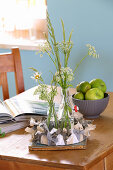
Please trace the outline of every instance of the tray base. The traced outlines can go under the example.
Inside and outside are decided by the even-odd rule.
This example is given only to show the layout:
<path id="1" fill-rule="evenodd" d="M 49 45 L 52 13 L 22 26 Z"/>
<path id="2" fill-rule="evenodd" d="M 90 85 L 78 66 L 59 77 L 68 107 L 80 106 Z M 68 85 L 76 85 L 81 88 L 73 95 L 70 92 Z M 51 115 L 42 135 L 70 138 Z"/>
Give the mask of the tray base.
<path id="1" fill-rule="evenodd" d="M 32 143 L 30 147 L 29 145 L 29 150 L 32 151 L 40 151 L 55 150 L 67 150 L 82 149 L 86 149 L 87 139 L 84 140 L 84 141 L 74 144 L 70 145 L 60 146 L 49 146 L 40 144 L 36 145 L 33 143 Z"/>

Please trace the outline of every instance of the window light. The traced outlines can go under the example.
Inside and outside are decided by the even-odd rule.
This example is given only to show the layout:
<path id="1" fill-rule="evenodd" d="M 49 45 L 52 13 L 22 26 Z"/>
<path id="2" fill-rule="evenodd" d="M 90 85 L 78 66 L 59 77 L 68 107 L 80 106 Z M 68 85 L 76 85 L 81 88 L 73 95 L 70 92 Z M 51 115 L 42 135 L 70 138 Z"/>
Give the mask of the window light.
<path id="1" fill-rule="evenodd" d="M 47 9 L 46 0 L 0 0 L 0 44 L 13 44 L 17 45 L 21 44 L 28 45 L 41 41 L 45 40 L 44 31 L 47 35 L 47 30 L 46 11 Z"/>

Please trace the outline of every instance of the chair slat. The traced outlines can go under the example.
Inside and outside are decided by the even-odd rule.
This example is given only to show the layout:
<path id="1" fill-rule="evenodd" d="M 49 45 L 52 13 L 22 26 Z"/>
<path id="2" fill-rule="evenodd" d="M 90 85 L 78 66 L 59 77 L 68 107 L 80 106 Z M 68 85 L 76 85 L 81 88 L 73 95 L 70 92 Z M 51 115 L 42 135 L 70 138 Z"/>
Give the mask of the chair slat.
<path id="1" fill-rule="evenodd" d="M 8 86 L 7 73 L 6 72 L 2 72 L 1 74 L 0 72 L 0 81 L 2 85 L 3 97 L 4 99 L 8 99 L 9 97 L 9 91 Z"/>
<path id="2" fill-rule="evenodd" d="M 24 83 L 23 74 L 21 60 L 20 56 L 20 52 L 18 48 L 16 49 L 12 49 L 12 51 L 14 62 L 15 72 L 15 76 L 16 90 L 17 95 L 18 94 L 24 91 Z"/>
<path id="3" fill-rule="evenodd" d="M 24 82 L 22 69 L 21 58 L 19 48 L 12 48 L 11 51 L 12 49 L 11 53 L 4 53 L 0 54 L 0 86 L 2 86 L 3 96 L 3 98 L 4 100 L 9 98 L 9 92 L 8 85 L 7 76 L 7 72 L 14 72 L 15 76 L 16 92 L 16 94 L 18 94 L 22 92 L 24 92 L 25 88 L 24 90 Z"/>
<path id="4" fill-rule="evenodd" d="M 0 72 L 14 72 L 14 63 L 13 56 L 10 52 L 10 54 L 8 53 L 9 54 L 4 54 L 0 55 Z"/>

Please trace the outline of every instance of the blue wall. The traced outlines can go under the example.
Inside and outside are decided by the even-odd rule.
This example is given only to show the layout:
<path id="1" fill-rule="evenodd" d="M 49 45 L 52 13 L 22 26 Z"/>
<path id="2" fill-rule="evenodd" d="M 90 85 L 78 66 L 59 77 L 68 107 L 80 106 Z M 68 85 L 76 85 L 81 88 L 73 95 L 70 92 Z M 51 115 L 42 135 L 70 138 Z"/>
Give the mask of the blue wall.
<path id="1" fill-rule="evenodd" d="M 75 88 L 76 84 L 84 80 L 89 81 L 94 78 L 101 78 L 106 82 L 107 86 L 107 91 L 113 91 L 113 73 L 112 75 L 113 69 L 113 0 L 55 0 L 48 0 L 48 9 L 50 16 L 52 22 L 56 31 L 57 40 L 61 40 L 61 29 L 60 18 L 64 19 L 65 28 L 67 35 L 73 29 L 74 31 L 72 36 L 72 40 L 74 43 L 69 63 L 69 65 L 73 70 L 76 64 L 80 61 L 81 58 L 85 56 L 87 52 L 87 48 L 84 46 L 88 43 L 94 45 L 97 51 L 100 55 L 100 59 L 95 59 L 89 56 L 80 66 L 77 71 L 75 79 L 73 82 Z M 25 83 L 25 88 L 27 89 L 37 84 L 30 77 L 33 73 L 27 68 L 32 66 L 38 69 L 42 73 L 46 83 L 49 84 L 51 78 L 50 74 L 50 70 L 54 72 L 55 68 L 49 58 L 45 55 L 41 58 L 37 55 L 35 51 L 31 51 L 21 50 L 22 63 Z M 10 91 L 10 96 L 16 95 L 13 87 L 12 89 L 12 79 L 13 78 L 9 77 Z M 5 51 L 2 48 L 0 51 L 1 52 Z"/>

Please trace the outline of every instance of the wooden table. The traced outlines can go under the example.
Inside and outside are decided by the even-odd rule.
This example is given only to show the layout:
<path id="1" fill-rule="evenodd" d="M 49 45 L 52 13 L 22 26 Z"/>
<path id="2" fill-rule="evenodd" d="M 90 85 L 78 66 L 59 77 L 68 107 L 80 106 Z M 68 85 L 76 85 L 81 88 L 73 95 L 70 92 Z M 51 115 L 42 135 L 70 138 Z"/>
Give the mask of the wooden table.
<path id="1" fill-rule="evenodd" d="M 24 131 L 24 129 L 19 130 L 14 132 L 7 135 L 3 138 L 0 138 L 0 170 L 24 170 L 28 168 L 28 170 L 45 169 L 49 170 L 60 169 L 65 169 L 86 170 L 113 170 L 113 94 L 111 91 L 110 96 L 110 100 L 108 105 L 106 109 L 101 115 L 99 118 L 94 120 L 94 124 L 96 124 L 96 130 L 95 130 L 91 132 L 91 136 L 89 137 L 86 150 L 78 150 L 56 151 L 29 151 L 28 147 L 30 143 L 31 136 Z"/>

